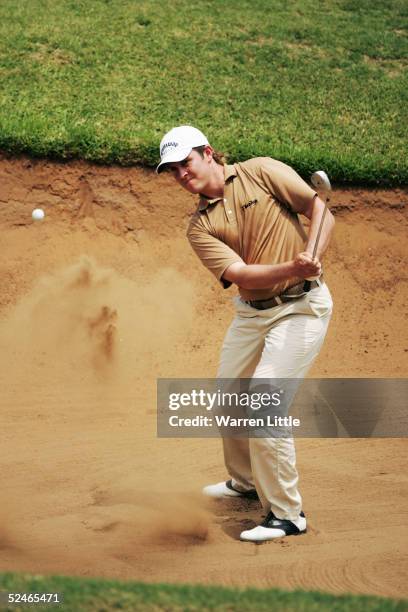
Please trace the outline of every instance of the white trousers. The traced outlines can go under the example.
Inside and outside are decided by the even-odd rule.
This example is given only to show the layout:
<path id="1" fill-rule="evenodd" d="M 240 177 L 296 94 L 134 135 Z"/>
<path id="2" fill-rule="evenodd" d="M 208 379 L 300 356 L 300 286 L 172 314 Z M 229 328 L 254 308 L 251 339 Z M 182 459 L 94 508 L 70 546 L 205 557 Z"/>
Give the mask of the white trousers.
<path id="1" fill-rule="evenodd" d="M 332 299 L 328 288 L 324 283 L 303 297 L 266 310 L 257 310 L 246 304 L 238 297 L 234 298 L 236 315 L 226 334 L 221 353 L 217 378 L 303 378 L 318 354 L 326 334 L 332 311 Z M 302 500 L 298 490 L 298 477 L 294 441 L 292 437 L 275 438 L 223 438 L 225 465 L 235 487 L 244 491 L 255 487 L 265 512 L 272 510 L 277 518 L 295 520 L 301 512 Z"/>

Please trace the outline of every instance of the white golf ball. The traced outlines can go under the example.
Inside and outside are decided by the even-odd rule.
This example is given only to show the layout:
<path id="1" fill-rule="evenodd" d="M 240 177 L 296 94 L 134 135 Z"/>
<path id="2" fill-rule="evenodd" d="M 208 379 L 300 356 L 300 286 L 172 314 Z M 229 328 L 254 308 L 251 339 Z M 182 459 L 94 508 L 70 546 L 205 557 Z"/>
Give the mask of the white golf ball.
<path id="1" fill-rule="evenodd" d="M 32 218 L 35 220 L 40 220 L 44 219 L 45 215 L 45 213 L 43 209 L 39 208 L 32 210 Z"/>

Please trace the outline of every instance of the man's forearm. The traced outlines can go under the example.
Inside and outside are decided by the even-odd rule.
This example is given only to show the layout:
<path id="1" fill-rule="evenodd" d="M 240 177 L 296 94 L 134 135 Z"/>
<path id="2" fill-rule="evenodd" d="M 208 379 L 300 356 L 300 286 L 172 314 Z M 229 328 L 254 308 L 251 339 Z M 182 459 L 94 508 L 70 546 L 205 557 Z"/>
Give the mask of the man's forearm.
<path id="1" fill-rule="evenodd" d="M 272 287 L 274 285 L 285 281 L 294 275 L 293 262 L 283 262 L 285 263 L 268 265 L 258 264 L 248 265 L 242 264 L 241 268 L 235 271 L 239 274 L 234 276 L 234 282 L 244 289 L 260 289 Z M 229 281 L 228 272 L 232 271 L 229 268 L 224 275 Z"/>
<path id="2" fill-rule="evenodd" d="M 223 278 L 238 285 L 240 287 L 246 289 L 261 289 L 270 288 L 277 284 L 281 283 L 293 278 L 301 278 L 305 279 L 309 276 L 319 275 L 321 270 L 320 263 L 313 263 L 310 257 L 307 253 L 300 253 L 294 260 L 278 264 L 265 265 L 261 264 L 247 264 L 239 262 L 230 265 L 224 273 Z"/>

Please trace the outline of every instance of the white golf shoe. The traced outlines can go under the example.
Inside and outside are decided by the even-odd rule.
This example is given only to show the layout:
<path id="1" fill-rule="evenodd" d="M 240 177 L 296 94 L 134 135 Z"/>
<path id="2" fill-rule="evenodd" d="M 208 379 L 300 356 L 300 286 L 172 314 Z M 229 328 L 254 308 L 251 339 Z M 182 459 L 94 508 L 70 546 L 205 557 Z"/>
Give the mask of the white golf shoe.
<path id="1" fill-rule="evenodd" d="M 306 532 L 307 528 L 306 517 L 302 511 L 299 518 L 293 521 L 285 519 L 277 519 L 271 511 L 261 524 L 252 529 L 244 531 L 240 534 L 240 539 L 244 541 L 255 542 L 262 542 L 291 535 L 298 535 Z"/>
<path id="2" fill-rule="evenodd" d="M 232 498 L 259 499 L 257 493 L 255 489 L 251 489 L 247 491 L 243 492 L 236 489 L 232 486 L 232 481 L 230 480 L 226 482 L 220 482 L 216 484 L 206 486 L 202 490 L 203 495 L 216 499 Z"/>

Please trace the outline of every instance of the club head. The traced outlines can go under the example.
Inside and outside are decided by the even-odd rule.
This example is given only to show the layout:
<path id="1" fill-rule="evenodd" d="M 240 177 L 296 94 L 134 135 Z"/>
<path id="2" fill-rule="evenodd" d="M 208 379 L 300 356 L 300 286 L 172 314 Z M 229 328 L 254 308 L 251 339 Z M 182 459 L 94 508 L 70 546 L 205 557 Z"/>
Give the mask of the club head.
<path id="1" fill-rule="evenodd" d="M 327 175 L 324 171 L 317 171 L 312 174 L 311 178 L 311 182 L 313 186 L 318 191 L 327 193 L 331 190 L 331 186 L 330 181 Z"/>

